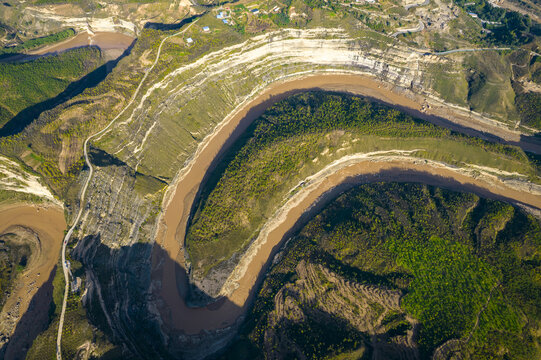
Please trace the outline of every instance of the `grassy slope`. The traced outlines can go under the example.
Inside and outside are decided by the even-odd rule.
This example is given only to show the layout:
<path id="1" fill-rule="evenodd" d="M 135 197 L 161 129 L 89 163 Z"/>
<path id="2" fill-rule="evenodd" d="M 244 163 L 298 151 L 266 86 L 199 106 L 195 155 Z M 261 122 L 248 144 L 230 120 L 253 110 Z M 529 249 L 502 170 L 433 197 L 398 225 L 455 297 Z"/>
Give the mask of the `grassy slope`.
<path id="1" fill-rule="evenodd" d="M 14 136 L 0 138 L 0 153 L 19 159 L 35 169 L 45 180 L 54 193 L 60 197 L 69 200 L 76 191 L 69 192 L 69 187 L 73 184 L 82 167 L 81 160 L 68 165 L 67 172 L 62 174 L 58 166 L 58 158 L 61 151 L 63 142 L 70 142 L 71 147 L 81 149 L 84 139 L 98 129 L 104 127 L 130 97 L 141 79 L 149 61 L 153 61 L 160 41 L 166 36 L 177 32 L 179 30 L 163 31 L 144 28 L 129 56 L 123 58 L 107 78 L 94 87 L 88 89 L 68 102 L 44 113 L 21 133 Z M 160 61 L 148 78 L 147 84 L 151 84 L 179 65 L 191 62 L 206 53 L 240 41 L 243 37 L 226 24 L 217 25 L 214 16 L 209 15 L 200 20 L 198 26 L 194 26 L 187 35 L 201 40 L 189 48 L 171 41 L 164 45 Z M 181 136 L 186 136 L 186 131 L 177 132 L 176 140 L 183 139 L 179 143 L 188 147 L 190 151 L 198 145 Z M 203 34 L 200 27 L 205 25 L 213 26 L 212 34 Z M 174 118 L 164 126 L 178 123 L 178 119 Z M 158 158 L 152 160 L 158 163 L 164 160 Z M 198 114 L 200 107 L 194 112 L 194 116 Z M 140 96 L 146 92 L 141 90 Z M 167 167 L 171 165 L 165 160 Z M 0 102 L 0 114 L 2 108 Z M 36 157 L 39 161 L 36 165 Z M 32 147 L 28 148 L 30 142 Z"/>
<path id="2" fill-rule="evenodd" d="M 470 354 L 472 358 L 517 359 L 535 358 L 540 356 L 541 284 L 539 278 L 541 251 L 541 227 L 538 220 L 504 203 L 481 199 L 471 194 L 459 193 L 423 185 L 389 183 L 362 185 L 343 194 L 310 221 L 288 245 L 282 258 L 270 271 L 264 282 L 238 341 L 229 348 L 224 358 L 256 358 L 264 353 L 269 340 L 265 335 L 272 330 L 269 326 L 270 316 L 277 292 L 295 282 L 295 267 L 303 259 L 318 263 L 353 281 L 403 289 L 406 294 L 401 303 L 404 310 L 421 322 L 418 344 L 423 357 L 428 357 L 436 347 L 450 339 L 461 339 L 457 350 Z M 310 345 L 314 339 L 307 330 L 300 340 Z M 337 354 L 319 353 L 319 358 Z"/>
<path id="3" fill-rule="evenodd" d="M 29 202 L 33 204 L 43 202 L 44 200 L 43 198 L 36 195 L 27 193 L 8 190 L 0 189 L 0 204 L 4 205 L 7 204 L 21 202 Z"/>
<path id="4" fill-rule="evenodd" d="M 22 110 L 38 103 L 54 97 L 66 89 L 69 84 L 95 69 L 103 63 L 99 49 L 95 48 L 83 48 L 73 50 L 57 55 L 20 63 L 0 63 L 0 84 L 3 91 L 0 92 L 0 127 Z"/>
<path id="5" fill-rule="evenodd" d="M 112 80 L 109 81 L 97 91 L 92 94 L 95 95 L 102 95 L 110 88 L 108 87 L 116 86 L 114 82 L 120 82 L 119 79 L 121 77 L 117 77 Z M 136 77 L 128 80 L 132 81 L 134 82 L 123 88 L 119 89 L 119 92 L 129 93 L 130 89 L 133 89 L 133 83 L 135 83 L 137 79 Z M 106 107 L 99 110 L 101 111 L 100 116 L 102 116 L 102 118 L 97 121 L 92 123 L 93 125 L 96 123 L 103 123 L 103 117 L 104 112 L 109 110 L 110 108 L 111 107 Z M 77 136 L 84 138 L 89 131 L 87 126 L 87 128 L 82 129 L 81 133 L 78 133 Z M 52 172 L 53 176 L 60 176 L 60 175 L 56 173 L 56 175 Z M 43 152 L 47 154 L 50 158 L 50 154 L 45 151 Z M 45 172 L 44 174 L 48 176 L 49 176 L 49 173 Z M 75 125 L 74 128 L 76 128 L 74 132 L 78 130 Z M 133 72 L 134 74 L 139 73 L 137 72 Z M 124 82 L 123 85 L 126 85 L 126 82 Z M 1 107 L 0 109 L 0 113 L 2 111 Z M 124 71 L 126 70 L 124 67 Z M 81 127 L 78 128 L 82 128 L 82 125 Z M 54 166 L 54 163 L 53 165 L 50 166 Z M 115 90 L 117 90 L 116 87 Z"/>
<path id="6" fill-rule="evenodd" d="M 222 260 L 227 259 L 245 246 L 268 217 L 272 215 L 292 187 L 330 162 L 347 154 L 392 149 L 424 149 L 415 155 L 458 165 L 471 163 L 533 175 L 533 170 L 524 154 L 518 149 L 484 142 L 471 138 L 455 135 L 444 129 L 412 118 L 392 109 L 355 97 L 317 93 L 308 93 L 289 98 L 275 105 L 253 124 L 248 132 L 229 153 L 203 190 L 202 198 L 188 231 L 186 244 L 195 270 L 205 272 Z"/>
<path id="7" fill-rule="evenodd" d="M 469 70 L 467 74 L 467 78 L 469 85 L 467 100 L 472 110 L 482 113 L 506 114 L 507 119 L 516 118 L 516 111 L 514 102 L 515 96 L 510 79 L 512 78 L 511 67 L 504 57 L 495 52 L 487 52 L 485 53 L 479 53 L 467 56 L 464 61 L 465 68 Z"/>
<path id="8" fill-rule="evenodd" d="M 37 170 L 42 176 L 53 179 L 48 184 L 56 194 L 62 197 L 68 196 L 66 190 L 74 180 L 81 167 L 76 164 L 68 164 L 72 171 L 66 176 L 58 170 L 58 160 L 62 143 L 68 140 L 74 149 L 96 128 L 101 128 L 116 114 L 116 110 L 131 94 L 148 63 L 153 57 L 160 39 L 171 32 L 162 32 L 146 28 L 141 34 L 131 54 L 102 83 L 73 100 L 77 103 L 68 108 L 62 105 L 43 115 L 31 131 L 23 135 L 0 140 L 0 152 L 26 160 L 22 154 L 28 152 L 27 144 L 31 142 L 33 146 L 32 152 L 45 160 L 46 165 Z M 150 84 L 180 64 L 190 62 L 206 53 L 240 41 L 247 38 L 249 31 L 244 30 L 245 14 L 236 7 L 237 12 L 232 14 L 239 27 L 232 27 L 219 23 L 212 12 L 206 15 L 184 37 L 190 36 L 198 40 L 190 48 L 172 41 L 165 44 L 162 54 L 162 59 L 147 81 Z M 355 37 L 374 38 L 374 44 L 369 45 L 385 49 L 391 44 L 391 39 L 383 33 L 366 28 L 359 30 L 356 12 L 333 2 L 331 9 L 323 8 L 324 2 L 317 2 L 312 10 L 304 3 L 297 1 L 291 5 L 287 3 L 282 12 L 289 13 L 287 7 L 292 6 L 307 12 L 307 18 L 297 24 L 299 18 L 286 24 L 272 16 L 259 15 L 260 22 L 268 23 L 268 29 L 276 29 L 281 26 L 294 27 L 343 26 Z M 174 134 L 175 143 L 183 144 L 178 151 L 152 152 L 144 159 L 139 169 L 143 173 L 154 176 L 162 175 L 166 179 L 172 177 L 171 162 L 189 156 L 194 150 L 199 140 L 191 138 L 190 134 L 199 134 L 201 130 L 208 128 L 209 124 L 190 120 L 186 126 L 179 127 L 178 117 L 163 120 L 164 133 Z M 434 78 L 438 83 L 434 85 L 445 99 L 463 105 L 467 105 L 468 87 L 465 71 L 461 64 L 456 64 L 456 70 L 461 80 L 458 84 L 450 79 L 445 79 L 438 75 L 446 72 L 446 68 L 440 71 L 432 69 L 426 78 Z M 114 146 L 124 138 L 124 134 L 107 135 L 98 146 L 106 150 Z M 198 106 L 190 109 L 183 109 L 187 119 L 208 116 L 206 109 Z M 198 103 L 211 103 L 224 100 L 210 93 L 208 100 L 202 99 Z M 397 7 L 387 2 L 376 8 L 383 12 Z M 0 117 L 8 118 L 11 113 L 0 103 Z M 269 10 L 275 7 L 275 2 L 260 3 L 260 8 Z M 502 119 L 512 118 L 517 116 L 512 112 L 495 114 Z M 208 34 L 201 33 L 200 28 L 205 25 L 211 26 L 212 32 Z M 511 98 L 507 91 L 503 99 L 494 99 L 493 103 L 506 102 Z M 461 46 L 470 47 L 473 40 L 461 39 Z M 395 14 L 392 23 L 398 26 L 401 18 Z M 501 107 L 486 107 L 490 112 Z M 480 24 L 475 24 L 477 33 Z M 143 53 L 146 60 L 140 61 Z M 76 117 L 67 114 L 72 113 L 77 113 Z M 161 102 L 153 99 L 152 104 Z M 92 102 L 88 102 L 87 98 L 92 98 Z"/>

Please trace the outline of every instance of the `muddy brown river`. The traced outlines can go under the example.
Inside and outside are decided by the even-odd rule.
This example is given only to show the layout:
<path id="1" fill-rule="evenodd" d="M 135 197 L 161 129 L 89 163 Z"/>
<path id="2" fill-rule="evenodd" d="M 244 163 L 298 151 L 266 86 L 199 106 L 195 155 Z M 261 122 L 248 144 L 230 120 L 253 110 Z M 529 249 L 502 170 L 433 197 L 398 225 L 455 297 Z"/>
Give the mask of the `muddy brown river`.
<path id="1" fill-rule="evenodd" d="M 493 127 L 484 123 L 475 123 L 475 120 L 446 108 L 433 108 L 427 113 L 420 113 L 422 98 L 415 99 L 396 93 L 372 78 L 356 75 L 315 75 L 273 84 L 253 100 L 242 106 L 223 121 L 211 135 L 207 137 L 199 147 L 191 163 L 181 171 L 175 184 L 172 184 L 164 202 L 164 212 L 161 218 L 155 249 L 152 256 L 153 266 L 152 279 L 161 284 L 157 295 L 164 300 L 159 308 L 164 324 L 188 334 L 196 334 L 202 331 L 223 328 L 234 324 L 246 310 L 267 264 L 279 247 L 281 242 L 298 224 L 299 219 L 317 203 L 323 203 L 325 199 L 334 197 L 333 189 L 339 189 L 349 185 L 377 181 L 417 182 L 444 187 L 454 190 L 473 192 L 482 196 L 527 205 L 541 210 L 541 196 L 532 194 L 528 191 L 511 188 L 500 182 L 475 179 L 449 168 L 411 161 L 388 160 L 379 162 L 373 159 L 361 161 L 344 167 L 323 179 L 315 185 L 301 191 L 302 199 L 288 208 L 282 209 L 283 216 L 266 224 L 269 230 L 257 251 L 244 266 L 233 290 L 218 302 L 203 308 L 189 308 L 184 299 L 187 292 L 185 274 L 177 268 L 185 268 L 184 251 L 183 247 L 188 217 L 195 198 L 206 173 L 211 169 L 214 159 L 244 131 L 270 105 L 290 95 L 310 89 L 341 91 L 367 96 L 391 104 L 435 123 L 445 125 L 445 118 L 450 118 L 451 125 L 461 127 L 464 121 L 468 125 L 462 132 L 487 131 L 507 141 L 514 142 L 520 140 L 520 135 L 501 127 Z"/>
<path id="2" fill-rule="evenodd" d="M 36 258 L 21 275 L 22 280 L 8 300 L 5 307 L 7 308 L 10 301 L 20 301 L 20 310 L 21 314 L 25 312 L 29 302 L 35 292 L 47 279 L 47 277 L 57 263 L 66 224 L 64 216 L 63 209 L 57 206 L 50 205 L 46 206 L 39 205 L 19 204 L 14 204 L 0 208 L 0 234 L 6 234 L 12 226 L 20 226 L 30 229 L 36 233 L 40 241 L 40 250 L 39 254 L 33 254 Z"/>

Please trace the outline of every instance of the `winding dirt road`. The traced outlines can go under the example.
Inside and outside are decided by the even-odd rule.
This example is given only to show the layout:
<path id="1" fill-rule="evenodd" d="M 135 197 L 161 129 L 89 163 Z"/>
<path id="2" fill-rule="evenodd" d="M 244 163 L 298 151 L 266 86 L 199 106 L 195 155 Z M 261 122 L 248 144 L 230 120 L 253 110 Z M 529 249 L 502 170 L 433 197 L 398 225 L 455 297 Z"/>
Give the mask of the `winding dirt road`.
<path id="1" fill-rule="evenodd" d="M 393 105 L 414 115 L 465 133 L 476 135 L 488 132 L 496 136 L 503 142 L 521 142 L 520 134 L 502 127 L 480 122 L 452 109 L 443 107 L 432 107 L 429 113 L 421 112 L 423 98 L 412 98 L 394 92 L 380 83 L 370 78 L 356 75 L 316 75 L 272 85 L 254 100 L 239 106 L 237 110 L 228 116 L 215 131 L 204 140 L 191 163 L 181 171 L 175 184 L 171 186 L 164 202 L 164 209 L 153 254 L 153 281 L 158 284 L 156 296 L 163 300 L 158 309 L 166 326 L 182 331 L 187 334 L 197 334 L 203 331 L 223 328 L 233 325 L 245 311 L 252 297 L 258 281 L 281 241 L 313 211 L 339 191 L 354 184 L 378 181 L 418 182 L 456 190 L 476 193 L 482 196 L 530 206 L 541 210 L 541 195 L 534 195 L 530 191 L 512 188 L 494 179 L 474 178 L 443 164 L 405 157 L 392 157 L 365 159 L 342 167 L 319 179 L 314 179 L 291 199 L 266 224 L 261 233 L 258 245 L 253 249 L 249 250 L 222 291 L 225 296 L 219 301 L 204 308 L 189 308 L 184 301 L 187 285 L 183 244 L 190 210 L 206 174 L 223 151 L 269 106 L 277 101 L 293 94 L 311 89 L 320 89 L 345 92 L 368 96 Z M 533 147 L 539 150 L 539 144 L 533 143 Z"/>
<path id="2" fill-rule="evenodd" d="M 129 101 L 115 117 L 110 121 L 108 125 L 99 131 L 89 136 L 85 141 L 83 147 L 83 151 L 86 165 L 89 167 L 89 173 L 80 193 L 80 203 L 84 204 L 87 189 L 89 184 L 92 179 L 94 168 L 88 156 L 88 144 L 93 138 L 98 138 L 108 131 L 112 126 L 134 102 L 148 76 L 157 64 L 159 60 L 163 45 L 169 38 L 180 35 L 188 30 L 198 20 L 196 20 L 180 31 L 165 37 L 160 43 L 154 62 L 145 72 L 143 77 L 137 87 Z M 56 354 L 57 360 L 62 360 L 62 355 L 61 348 L 64 319 L 67 303 L 67 299 L 69 292 L 69 270 L 66 261 L 66 247 L 75 229 L 79 224 L 80 219 L 85 207 L 81 205 L 74 221 L 72 225 L 69 229 L 64 238 L 61 254 L 62 265 L 65 281 L 65 285 L 64 294 L 57 335 Z"/>
<path id="3" fill-rule="evenodd" d="M 220 155 L 268 106 L 295 93 L 313 89 L 347 92 L 367 96 L 389 104 L 416 116 L 461 132 L 477 136 L 496 138 L 501 142 L 519 145 L 530 151 L 541 153 L 541 144 L 535 141 L 525 141 L 520 133 L 494 122 L 484 121 L 460 110 L 436 103 L 421 96 L 396 93 L 391 88 L 369 77 L 349 74 L 333 75 L 317 74 L 273 84 L 254 99 L 240 106 L 233 113 L 226 117 L 219 127 L 203 141 L 191 163 L 181 171 L 164 202 L 165 206 L 152 258 L 154 270 L 152 276 L 162 301 L 159 310 L 166 325 L 183 331 L 187 334 L 196 334 L 202 331 L 223 328 L 234 324 L 245 311 L 253 295 L 258 282 L 268 263 L 284 238 L 323 204 L 345 188 L 361 183 L 377 181 L 399 181 L 418 182 L 471 192 L 484 196 L 541 209 L 541 195 L 535 195 L 528 191 L 512 188 L 500 182 L 471 177 L 437 163 L 402 157 L 392 157 L 365 159 L 342 167 L 320 178 L 315 178 L 284 205 L 266 225 L 256 248 L 241 260 L 241 265 L 223 292 L 228 295 L 216 303 L 203 308 L 189 308 L 183 300 L 187 290 L 185 274 L 182 268 L 185 264 L 183 245 L 188 217 L 201 183 Z M 159 46 L 157 56 L 153 64 L 147 71 L 127 105 L 105 128 L 85 140 L 84 149 L 85 160 L 90 170 L 81 192 L 81 204 L 84 203 L 86 191 L 94 170 L 87 153 L 88 142 L 109 130 L 115 122 L 133 103 L 147 77 L 158 61 L 162 46 L 169 37 L 178 35 L 187 30 L 189 26 L 180 32 L 163 39 Z M 57 358 L 61 360 L 61 345 L 63 322 L 69 288 L 68 270 L 65 264 L 65 248 L 85 208 L 81 206 L 73 224 L 64 238 L 62 250 L 62 264 L 66 280 L 64 297 L 57 336 Z M 35 230 L 43 219 L 61 233 L 66 227 L 62 211 L 57 209 L 58 214 L 42 215 L 30 227 Z M 50 269 L 56 264 L 60 242 L 49 249 L 53 253 L 57 249 Z M 44 233 L 44 238 L 57 239 L 56 233 Z M 58 223 L 50 223 L 57 215 Z M 0 212 L 0 216 L 4 222 L 4 213 Z"/>

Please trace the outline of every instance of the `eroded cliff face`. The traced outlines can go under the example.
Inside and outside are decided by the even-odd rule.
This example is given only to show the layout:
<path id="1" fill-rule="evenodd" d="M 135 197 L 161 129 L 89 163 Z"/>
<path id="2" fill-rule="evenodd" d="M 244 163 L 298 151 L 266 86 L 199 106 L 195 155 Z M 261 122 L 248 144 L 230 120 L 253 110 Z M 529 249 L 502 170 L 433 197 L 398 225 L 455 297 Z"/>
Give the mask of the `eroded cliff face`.
<path id="1" fill-rule="evenodd" d="M 114 341 L 118 341 L 122 346 L 124 350 L 123 356 L 127 358 L 168 358 L 164 343 L 164 337 L 159 328 L 160 319 L 148 309 L 150 280 L 150 266 L 149 261 L 153 245 L 146 243 L 141 243 L 115 248 L 111 248 L 104 244 L 100 236 L 88 236 L 80 241 L 73 255 L 84 263 L 86 267 L 87 292 L 82 303 L 86 306 L 91 321 L 105 331 Z"/>
<path id="2" fill-rule="evenodd" d="M 262 35 L 204 56 L 198 60 L 161 76 L 161 80 L 151 85 L 110 131 L 93 145 L 116 160 L 99 164 L 89 187 L 85 204 L 85 211 L 77 236 L 81 240 L 73 254 L 86 267 L 89 290 L 85 299 L 94 321 L 117 341 L 126 344 L 127 353 L 140 357 L 186 356 L 192 358 L 200 358 L 219 349 L 234 335 L 236 327 L 190 336 L 168 326 L 159 313 L 161 282 L 152 280 L 151 274 L 162 266 L 158 260 L 153 268 L 152 256 L 170 256 L 154 244 L 165 191 L 167 200 L 177 181 L 185 172 L 197 149 L 225 118 L 273 82 L 319 72 L 367 74 L 380 80 L 399 92 L 415 94 L 430 90 L 431 75 L 423 71 L 433 61 L 452 62 L 423 56 L 404 47 L 382 45 L 370 38 L 353 38 L 344 30 L 334 29 L 294 30 L 290 29 Z M 191 274 L 191 283 L 211 296 L 216 295 L 221 287 L 220 281 L 209 287 L 203 274 Z M 231 269 L 227 268 L 221 276 L 224 280 Z M 87 175 L 84 171 L 80 178 L 81 184 Z M 178 229 L 181 237 L 184 229 Z"/>

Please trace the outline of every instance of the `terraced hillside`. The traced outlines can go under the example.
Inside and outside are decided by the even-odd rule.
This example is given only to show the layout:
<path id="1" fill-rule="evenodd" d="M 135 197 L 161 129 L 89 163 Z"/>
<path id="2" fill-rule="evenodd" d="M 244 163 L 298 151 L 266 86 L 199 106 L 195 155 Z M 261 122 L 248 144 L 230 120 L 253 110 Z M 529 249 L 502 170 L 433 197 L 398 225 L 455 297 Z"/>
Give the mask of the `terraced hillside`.
<path id="1" fill-rule="evenodd" d="M 173 163 L 149 162 L 148 154 L 157 151 L 169 159 L 180 147 L 195 148 L 198 140 L 207 148 L 210 137 L 194 138 L 188 142 L 163 140 L 174 135 L 158 126 L 187 126 L 184 122 L 167 121 L 165 102 L 155 108 L 138 105 L 132 113 L 99 142 L 100 146 L 113 143 L 127 132 L 125 128 L 142 124 L 156 110 L 156 125 L 146 130 L 142 140 L 115 145 L 117 151 L 92 150 L 92 162 L 99 166 L 89 188 L 90 204 L 78 234 L 82 240 L 72 254 L 86 268 L 90 298 L 87 307 L 91 319 L 104 331 L 128 346 L 133 353 L 141 352 L 145 356 L 161 356 L 172 353 L 196 358 L 218 350 L 234 335 L 238 324 L 234 322 L 226 331 L 213 331 L 203 336 L 193 332 L 183 336 L 182 319 L 185 304 L 173 302 L 165 306 L 160 300 L 166 290 L 175 291 L 171 284 L 180 284 L 179 294 L 187 294 L 183 278 L 183 249 L 167 248 L 162 241 L 153 245 L 147 241 L 161 236 L 156 221 L 160 219 L 159 202 L 167 177 L 156 179 L 147 175 L 160 168 L 164 175 L 174 167 Z M 247 250 L 248 258 L 252 253 L 248 246 L 263 223 L 283 201 L 303 188 L 301 180 L 341 159 L 347 162 L 362 159 L 375 162 L 392 160 L 427 164 L 453 170 L 469 178 L 479 178 L 496 188 L 509 187 L 538 196 L 538 171 L 520 148 L 501 145 L 454 133 L 448 130 L 413 118 L 390 108 L 355 97 L 340 95 L 305 94 L 287 99 L 275 106 L 260 121 L 256 121 L 243 141 L 250 146 L 250 135 L 258 135 L 252 143 L 254 154 L 266 154 L 263 160 L 252 162 L 261 172 L 242 169 L 243 163 L 238 163 L 240 177 L 257 175 L 234 189 L 251 192 L 252 179 L 256 185 L 259 179 L 285 185 L 274 192 L 267 191 L 262 199 L 270 205 L 265 209 L 254 201 L 252 209 L 264 210 L 263 217 L 257 212 L 245 214 L 258 220 L 247 224 L 253 228 L 243 232 L 249 236 L 233 238 L 236 246 L 219 245 L 220 240 L 207 242 L 212 246 L 227 250 L 228 254 L 205 250 L 207 254 L 230 261 L 220 262 L 215 271 L 198 273 L 200 264 L 192 262 L 191 276 L 201 291 L 190 294 L 192 304 L 201 304 L 223 291 L 228 295 L 235 287 L 235 279 L 229 277 L 242 252 L 230 257 L 237 250 Z M 193 167 L 189 164 L 176 176 L 196 183 L 182 190 L 195 197 L 199 180 L 185 174 Z M 175 75 L 160 81 L 160 85 L 147 92 L 149 99 L 165 83 L 167 87 L 175 85 Z M 272 164 L 284 171 L 280 179 L 264 176 Z M 192 91 L 200 91 L 197 87 L 186 87 L 190 91 L 179 92 L 178 96 L 196 103 Z M 178 340 L 163 344 L 161 339 L 163 333 L 179 335 Z M 188 197 L 179 200 L 185 210 L 190 208 L 192 200 Z M 192 150 L 180 151 L 173 161 L 181 161 Z M 232 199 L 223 203 L 237 206 L 247 206 Z M 167 229 L 182 229 L 182 223 L 173 223 Z M 189 255 L 193 257 L 193 243 L 188 240 Z M 235 220 L 226 212 L 217 218 Z M 230 305 L 236 309 L 230 313 L 233 318 L 240 311 L 238 306 Z M 173 276 L 173 282 L 162 277 L 161 273 Z M 167 315 L 168 309 L 179 309 L 175 314 Z M 76 320 L 75 327 L 84 326 L 85 322 Z M 203 163 L 208 167 L 214 154 Z M 194 166 L 204 175 L 206 168 Z M 148 271 L 155 260 L 155 272 Z M 218 174 L 227 174 L 228 169 L 221 169 Z M 214 184 L 219 183 L 219 176 L 214 176 Z M 243 149 L 236 146 L 232 154 Z M 195 162 L 201 158 L 187 158 Z M 130 152 L 137 142 L 139 147 Z M 173 200 L 166 196 L 166 203 Z M 233 160 L 224 164 L 236 164 Z M 113 259 L 124 259 L 121 263 Z"/>
<path id="2" fill-rule="evenodd" d="M 471 195 L 418 184 L 381 183 L 360 186 L 346 192 L 328 205 L 293 237 L 275 258 L 239 338 L 225 353 L 224 358 L 232 359 L 249 358 L 399 358 L 403 359 L 426 358 L 443 359 L 457 353 L 464 357 L 530 359 L 540 355 L 538 330 L 539 326 L 541 285 L 536 275 L 539 270 L 541 227 L 539 220 L 513 206 Z"/>

